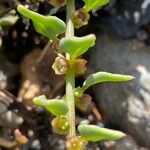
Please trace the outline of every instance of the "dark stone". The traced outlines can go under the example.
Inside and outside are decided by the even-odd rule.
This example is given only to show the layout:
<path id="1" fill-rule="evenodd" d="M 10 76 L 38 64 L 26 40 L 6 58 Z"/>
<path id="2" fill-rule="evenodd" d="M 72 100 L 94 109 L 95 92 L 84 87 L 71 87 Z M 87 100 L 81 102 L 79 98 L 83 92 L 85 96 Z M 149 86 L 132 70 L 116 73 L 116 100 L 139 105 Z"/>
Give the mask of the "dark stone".
<path id="1" fill-rule="evenodd" d="M 0 54 L 0 88 L 2 89 L 6 89 L 14 93 L 16 93 L 18 88 L 19 82 L 19 70 L 18 65 L 14 64 L 9 61 L 8 60 L 1 52 Z"/>
<path id="2" fill-rule="evenodd" d="M 149 0 L 117 0 L 115 5 L 109 10 L 109 14 L 105 15 L 103 15 L 100 17 L 96 19 L 95 19 L 97 23 L 103 24 L 109 28 L 112 31 L 116 33 L 120 36 L 126 38 L 135 36 L 136 32 L 138 31 L 140 27 L 149 23 L 150 21 L 150 4 Z M 99 15 L 101 15 L 101 13 L 103 12 L 99 11 Z"/>
<path id="3" fill-rule="evenodd" d="M 134 142 L 134 139 L 128 136 L 129 137 L 126 137 L 122 139 L 118 140 L 113 143 L 112 142 L 112 147 L 111 144 L 112 141 L 108 141 L 108 144 L 106 145 L 109 145 L 107 149 L 108 150 L 140 150 L 140 149 L 137 144 L 135 140 Z"/>
<path id="4" fill-rule="evenodd" d="M 33 30 L 33 26 L 30 23 L 30 22 L 23 18 L 19 18 L 15 25 L 14 25 L 9 28 L 8 35 L 3 36 L 2 39 L 3 43 L 2 47 L 2 51 L 7 58 L 11 61 L 15 63 L 20 63 L 20 62 L 25 55 L 30 52 L 32 48 L 35 43 L 35 30 Z"/>
<path id="5" fill-rule="evenodd" d="M 121 128 L 125 131 L 129 133 L 141 144 L 150 148 L 150 87 L 150 51 L 149 47 L 144 46 L 144 44 L 136 40 L 123 40 L 111 34 L 107 33 L 99 33 L 96 44 L 93 50 L 90 51 L 89 56 L 89 60 L 90 64 L 95 70 L 95 72 L 101 70 L 110 72 L 134 75 L 137 78 L 134 80 L 129 82 L 113 83 L 105 83 L 94 86 L 94 90 L 96 98 L 96 102 L 103 111 L 108 120 L 115 124 Z"/>

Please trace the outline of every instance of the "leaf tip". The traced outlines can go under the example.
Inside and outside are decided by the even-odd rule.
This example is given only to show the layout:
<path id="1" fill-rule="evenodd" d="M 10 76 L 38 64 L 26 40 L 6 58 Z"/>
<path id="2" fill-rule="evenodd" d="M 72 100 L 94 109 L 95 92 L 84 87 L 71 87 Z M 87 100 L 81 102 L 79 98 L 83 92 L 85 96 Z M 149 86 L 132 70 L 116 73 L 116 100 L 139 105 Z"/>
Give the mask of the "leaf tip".
<path id="1" fill-rule="evenodd" d="M 128 81 L 135 79 L 135 77 L 130 75 L 126 75 Z"/>
<path id="2" fill-rule="evenodd" d="M 95 34 L 91 34 L 87 36 L 90 38 L 94 43 L 96 39 L 96 38 Z"/>
<path id="3" fill-rule="evenodd" d="M 26 9 L 26 7 L 24 7 L 24 6 L 19 4 L 17 7 L 17 11 L 20 12 L 21 12 L 21 11 Z"/>
<path id="4" fill-rule="evenodd" d="M 34 104 L 38 106 L 42 106 L 43 105 L 43 101 L 46 100 L 46 96 L 45 95 L 41 95 L 41 96 L 34 97 L 32 101 L 33 101 Z"/>
<path id="5" fill-rule="evenodd" d="M 95 34 L 91 34 L 91 35 L 93 38 L 93 40 L 96 40 L 96 38 Z"/>

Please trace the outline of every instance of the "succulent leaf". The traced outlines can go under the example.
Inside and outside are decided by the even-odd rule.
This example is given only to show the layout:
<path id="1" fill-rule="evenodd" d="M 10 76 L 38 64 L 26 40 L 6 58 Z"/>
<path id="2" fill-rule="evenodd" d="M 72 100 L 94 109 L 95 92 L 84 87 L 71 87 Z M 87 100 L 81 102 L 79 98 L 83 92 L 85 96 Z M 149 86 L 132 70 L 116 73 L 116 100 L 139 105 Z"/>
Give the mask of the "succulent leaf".
<path id="1" fill-rule="evenodd" d="M 61 49 L 65 52 L 70 54 L 72 60 L 73 59 L 74 59 L 83 54 L 91 47 L 95 44 L 95 42 L 96 38 L 94 34 L 92 34 L 82 37 L 68 37 L 62 38 L 59 44 L 60 49 Z"/>
<path id="2" fill-rule="evenodd" d="M 101 7 L 107 4 L 110 0 L 93 0 L 95 1 L 91 0 L 83 0 L 85 3 L 84 9 L 88 12 L 92 10 L 93 9 L 98 8 L 96 7 Z"/>
<path id="3" fill-rule="evenodd" d="M 32 20 L 35 30 L 39 33 L 49 38 L 50 39 L 55 40 L 58 34 L 61 34 L 65 32 L 66 28 L 66 26 L 64 22 L 58 18 L 54 16 L 44 16 L 42 15 L 27 9 L 27 8 L 21 5 L 18 5 L 17 10 L 24 16 Z"/>
<path id="4" fill-rule="evenodd" d="M 117 140 L 121 138 L 125 137 L 125 134 L 122 132 L 114 130 L 103 128 L 99 127 L 95 125 L 89 125 L 83 124 L 85 125 L 80 125 L 78 126 L 78 130 L 80 134 L 82 139 L 89 141 L 93 141 L 106 140 Z"/>
<path id="5" fill-rule="evenodd" d="M 94 74 L 91 74 L 84 82 L 82 87 L 80 87 L 76 88 L 75 93 L 76 96 L 82 94 L 86 89 L 95 84 L 103 82 L 115 82 L 128 81 L 134 79 L 134 77 L 129 75 L 116 74 L 105 72 L 101 72 L 101 71 Z"/>
<path id="6" fill-rule="evenodd" d="M 43 95 L 41 96 L 35 97 L 33 100 L 34 104 L 38 106 L 42 106 L 50 112 L 56 116 L 64 115 L 68 112 L 68 108 L 64 101 L 63 100 L 55 99 L 47 100 L 45 96 Z"/>

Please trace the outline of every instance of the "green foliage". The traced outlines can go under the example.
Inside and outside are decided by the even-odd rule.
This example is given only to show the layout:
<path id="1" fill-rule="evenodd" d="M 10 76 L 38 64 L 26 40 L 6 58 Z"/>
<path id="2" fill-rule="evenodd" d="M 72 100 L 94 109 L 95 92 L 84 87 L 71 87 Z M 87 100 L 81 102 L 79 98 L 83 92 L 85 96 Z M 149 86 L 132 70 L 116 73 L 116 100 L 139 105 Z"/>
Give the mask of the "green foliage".
<path id="1" fill-rule="evenodd" d="M 64 22 L 58 18 L 54 16 L 44 16 L 42 15 L 27 9 L 27 8 L 21 5 L 18 5 L 17 10 L 23 15 L 28 18 L 32 20 L 35 30 L 39 33 L 49 38 L 50 39 L 55 40 L 58 35 L 64 33 L 66 29 L 66 26 Z"/>
<path id="2" fill-rule="evenodd" d="M 90 104 L 92 99 L 89 95 L 83 94 L 86 89 L 95 84 L 103 82 L 113 82 L 128 81 L 133 79 L 135 77 L 128 75 L 114 74 L 106 72 L 100 72 L 90 75 L 84 82 L 82 87 L 75 88 L 75 73 L 81 74 L 85 73 L 86 67 L 86 60 L 77 58 L 83 54 L 91 47 L 95 44 L 96 36 L 92 34 L 82 37 L 74 37 L 74 27 L 78 28 L 88 23 L 90 17 L 88 12 L 93 9 L 100 7 L 108 3 L 110 0 L 82 0 L 85 2 L 85 6 L 79 10 L 75 11 L 74 0 L 67 0 L 67 30 L 65 23 L 57 17 L 53 16 L 44 16 L 28 9 L 21 5 L 18 5 L 17 10 L 23 15 L 28 18 L 32 20 L 34 26 L 36 31 L 52 40 L 58 41 L 60 43 L 56 47 L 64 52 L 65 52 L 66 57 L 62 54 L 58 53 L 58 57 L 55 58 L 55 61 L 52 67 L 54 69 L 55 73 L 61 75 L 66 74 L 66 91 L 65 95 L 62 99 L 66 100 L 62 100 L 56 99 L 48 100 L 44 95 L 36 97 L 33 100 L 34 104 L 38 106 L 42 106 L 57 117 L 51 122 L 54 132 L 60 134 L 67 134 L 68 138 L 66 144 L 67 150 L 78 149 L 82 150 L 85 146 L 86 142 L 84 141 L 115 140 L 119 139 L 125 136 L 125 134 L 121 132 L 103 128 L 97 126 L 91 125 L 79 125 L 78 130 L 81 136 L 75 136 L 75 104 L 82 110 L 86 110 Z M 64 2 L 64 0 L 52 0 L 51 3 L 55 6 L 61 6 Z M 59 41 L 57 38 L 57 36 L 65 32 L 66 30 L 66 36 Z"/>
<path id="3" fill-rule="evenodd" d="M 79 92 L 79 95 L 83 93 L 86 89 L 93 85 L 97 83 L 106 82 L 113 82 L 128 81 L 134 79 L 134 77 L 129 75 L 114 74 L 106 72 L 98 72 L 94 74 L 91 74 L 84 82 L 82 87 L 80 89 L 80 87 L 75 90 L 75 94 L 76 92 L 77 96 Z"/>
<path id="4" fill-rule="evenodd" d="M 74 59 L 80 56 L 85 53 L 88 49 L 94 45 L 95 43 L 96 38 L 94 34 L 92 34 L 82 37 L 68 37 L 62 38 L 59 45 L 60 49 L 61 49 L 65 52 L 70 54 L 71 59 Z"/>
<path id="5" fill-rule="evenodd" d="M 88 12 L 92 10 L 93 9 L 98 8 L 96 7 L 101 7 L 107 4 L 110 0 L 83 0 L 85 3 L 84 9 Z"/>
<path id="6" fill-rule="evenodd" d="M 122 132 L 108 129 L 99 127 L 94 125 L 79 125 L 78 128 L 78 130 L 80 134 L 82 139 L 89 141 L 93 141 L 106 140 L 117 140 L 125 136 L 126 135 Z"/>
<path id="7" fill-rule="evenodd" d="M 42 106 L 54 115 L 57 116 L 64 115 L 68 112 L 68 108 L 66 104 L 63 100 L 55 99 L 47 100 L 45 96 L 43 95 L 41 96 L 36 97 L 33 99 L 33 103 L 38 106 Z"/>

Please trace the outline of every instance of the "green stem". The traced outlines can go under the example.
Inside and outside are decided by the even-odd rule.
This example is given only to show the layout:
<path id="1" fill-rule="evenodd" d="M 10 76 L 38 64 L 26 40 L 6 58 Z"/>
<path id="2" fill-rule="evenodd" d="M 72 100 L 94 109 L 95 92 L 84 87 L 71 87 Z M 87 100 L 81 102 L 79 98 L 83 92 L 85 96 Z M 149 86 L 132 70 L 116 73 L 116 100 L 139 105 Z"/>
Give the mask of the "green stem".
<path id="1" fill-rule="evenodd" d="M 75 136 L 76 132 L 75 127 L 75 106 L 74 95 L 75 79 L 75 75 L 74 70 L 71 69 L 73 68 L 69 68 L 66 74 L 66 102 L 69 108 L 68 116 L 70 128 L 69 127 L 69 132 L 68 136 L 70 137 Z M 74 0 L 66 0 L 67 6 L 67 22 L 66 20 L 67 25 L 66 34 L 65 36 L 67 37 L 68 36 L 74 36 L 74 26 L 71 18 L 75 8 L 75 5 Z M 70 59 L 70 55 L 68 54 L 66 54 L 66 58 L 69 60 Z"/>
<path id="2" fill-rule="evenodd" d="M 74 75 L 74 71 L 70 69 L 70 71 L 69 69 L 66 75 L 66 102 L 69 108 L 68 116 L 69 120 L 69 126 L 70 124 L 69 132 L 68 136 L 70 137 L 75 136 L 75 110 L 74 95 L 73 91 L 74 87 L 74 82 L 75 80 Z"/>
<path id="3" fill-rule="evenodd" d="M 75 5 L 74 0 L 66 0 L 67 6 L 67 16 L 66 16 L 67 18 L 66 25 L 67 23 L 66 36 L 74 36 L 74 25 L 72 21 L 72 14 L 73 14 L 75 9 Z"/>

